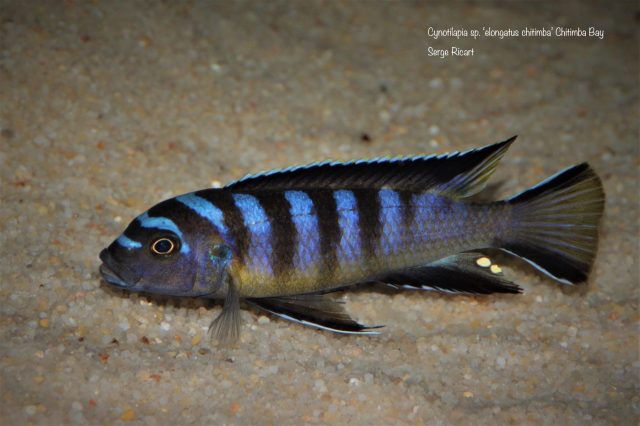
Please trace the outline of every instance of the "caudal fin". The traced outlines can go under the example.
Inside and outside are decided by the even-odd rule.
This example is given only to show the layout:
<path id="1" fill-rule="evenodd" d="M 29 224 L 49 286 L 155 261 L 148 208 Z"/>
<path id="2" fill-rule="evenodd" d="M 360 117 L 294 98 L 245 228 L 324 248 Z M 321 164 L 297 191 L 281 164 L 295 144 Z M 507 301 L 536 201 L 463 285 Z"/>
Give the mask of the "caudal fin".
<path id="1" fill-rule="evenodd" d="M 604 193 L 600 179 L 586 162 L 564 170 L 506 201 L 513 206 L 513 232 L 509 238 L 501 243 L 501 248 L 524 259 L 535 267 L 556 280 L 566 284 L 580 283 L 587 280 L 597 250 L 599 222 L 604 208 Z"/>

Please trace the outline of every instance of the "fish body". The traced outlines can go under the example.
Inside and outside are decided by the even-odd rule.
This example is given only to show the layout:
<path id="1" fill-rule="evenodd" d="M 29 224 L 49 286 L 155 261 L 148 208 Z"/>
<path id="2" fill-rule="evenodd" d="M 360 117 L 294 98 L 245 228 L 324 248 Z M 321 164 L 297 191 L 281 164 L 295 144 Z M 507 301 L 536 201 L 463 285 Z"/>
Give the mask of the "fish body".
<path id="1" fill-rule="evenodd" d="M 242 299 L 281 317 L 317 327 L 345 333 L 374 333 L 373 329 L 351 320 L 342 307 L 321 294 L 362 282 L 381 282 L 396 286 L 457 293 L 519 293 L 519 287 L 505 279 L 498 268 L 480 252 L 486 248 L 498 248 L 527 260 L 540 270 L 563 284 L 586 281 L 597 248 L 597 229 L 603 208 L 604 196 L 599 178 L 586 163 L 574 166 L 509 199 L 487 203 L 469 201 L 470 197 L 480 191 L 515 137 L 507 141 L 470 151 L 439 156 L 382 159 L 344 163 L 320 163 L 253 175 L 220 188 L 212 188 L 185 194 L 159 203 L 132 221 L 123 234 L 101 253 L 103 276 L 108 283 L 131 290 L 182 296 L 226 299 L 223 310 L 214 324 L 221 337 L 235 337 L 238 333 L 238 301 Z"/>
<path id="2" fill-rule="evenodd" d="M 486 205 L 466 203 L 435 194 L 388 189 L 327 189 L 238 192 L 224 188 L 204 190 L 183 195 L 154 207 L 148 214 L 169 219 L 184 226 L 187 221 L 206 241 L 204 246 L 223 243 L 235 254 L 229 268 L 240 297 L 261 297 L 288 296 L 329 290 L 368 280 L 374 281 L 377 276 L 391 270 L 401 269 L 437 260 L 448 255 L 480 247 L 490 247 L 494 239 L 508 230 L 511 207 L 503 203 Z M 219 221 L 211 220 L 210 211 L 220 211 Z"/>

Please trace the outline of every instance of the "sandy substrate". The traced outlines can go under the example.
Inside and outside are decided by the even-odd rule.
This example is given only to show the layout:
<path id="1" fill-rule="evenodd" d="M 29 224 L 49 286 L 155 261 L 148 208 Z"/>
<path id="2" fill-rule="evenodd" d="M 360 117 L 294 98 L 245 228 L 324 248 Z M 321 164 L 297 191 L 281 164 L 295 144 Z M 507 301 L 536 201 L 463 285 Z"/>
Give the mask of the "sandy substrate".
<path id="1" fill-rule="evenodd" d="M 2 424 L 326 424 L 637 424 L 640 416 L 638 334 L 638 4 L 508 4 L 331 2 L 255 3 L 152 2 L 0 1 L 0 300 L 0 416 Z M 508 196 L 575 162 L 589 161 L 602 177 L 607 197 L 598 258 L 589 285 L 563 289 L 520 262 L 505 263 L 506 274 L 525 289 L 523 296 L 451 297 L 428 293 L 344 292 L 348 310 L 362 322 L 388 325 L 380 337 L 337 336 L 244 310 L 241 341 L 224 349 L 210 343 L 206 328 L 221 306 L 198 301 L 162 300 L 110 290 L 98 275 L 98 253 L 138 214 L 164 198 L 240 177 L 246 173 L 329 158 L 343 159 L 465 150 L 515 135 L 521 136 L 502 162 L 494 180 L 504 182 L 495 195 Z M 426 27 L 447 28 L 599 27 L 606 37 L 429 39 Z M 474 49 L 474 57 L 440 58 L 427 56 L 426 47 Z"/>

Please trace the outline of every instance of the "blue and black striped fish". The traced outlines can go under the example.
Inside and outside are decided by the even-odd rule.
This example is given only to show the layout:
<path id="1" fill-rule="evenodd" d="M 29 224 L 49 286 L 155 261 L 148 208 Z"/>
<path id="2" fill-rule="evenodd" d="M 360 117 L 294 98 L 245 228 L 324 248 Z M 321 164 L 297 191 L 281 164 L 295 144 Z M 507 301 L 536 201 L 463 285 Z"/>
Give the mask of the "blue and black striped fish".
<path id="1" fill-rule="evenodd" d="M 515 137 L 503 142 L 461 153 L 349 162 L 323 162 L 249 176 L 221 188 L 200 190 L 163 201 L 136 218 L 112 244 L 100 253 L 102 275 L 108 283 L 129 290 L 180 296 L 224 299 L 223 311 L 212 324 L 220 337 L 236 337 L 239 332 L 239 303 L 241 299 L 283 318 L 335 332 L 373 334 L 375 329 L 352 320 L 341 306 L 323 294 L 358 283 L 381 282 L 395 286 L 466 294 L 519 293 L 522 289 L 503 277 L 499 267 L 482 254 L 483 249 L 496 248 L 519 257 L 557 281 L 570 285 L 587 280 L 597 248 L 598 227 L 605 203 L 601 181 L 587 163 L 575 165 L 506 200 L 486 203 L 474 202 L 471 197 L 481 190 Z"/>

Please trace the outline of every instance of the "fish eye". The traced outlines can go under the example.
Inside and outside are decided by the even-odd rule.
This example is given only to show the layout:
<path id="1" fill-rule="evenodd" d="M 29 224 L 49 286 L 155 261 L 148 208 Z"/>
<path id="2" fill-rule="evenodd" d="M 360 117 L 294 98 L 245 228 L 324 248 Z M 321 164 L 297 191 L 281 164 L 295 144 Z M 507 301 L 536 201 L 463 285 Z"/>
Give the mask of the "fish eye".
<path id="1" fill-rule="evenodd" d="M 177 243 L 170 238 L 166 237 L 161 237 L 152 242 L 151 249 L 153 253 L 164 256 L 171 255 L 175 251 L 177 247 Z"/>

